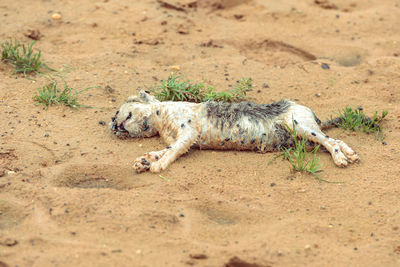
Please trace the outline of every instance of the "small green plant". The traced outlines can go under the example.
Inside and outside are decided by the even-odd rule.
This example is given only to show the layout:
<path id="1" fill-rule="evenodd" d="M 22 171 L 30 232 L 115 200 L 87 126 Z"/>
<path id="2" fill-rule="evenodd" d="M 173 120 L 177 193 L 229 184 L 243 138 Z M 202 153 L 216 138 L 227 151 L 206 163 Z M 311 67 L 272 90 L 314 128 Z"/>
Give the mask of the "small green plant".
<path id="1" fill-rule="evenodd" d="M 188 81 L 181 81 L 179 76 L 172 74 L 168 78 L 161 81 L 161 84 L 156 86 L 151 90 L 159 101 L 178 101 L 197 102 L 195 103 L 203 102 L 208 100 L 230 102 L 236 102 L 243 101 L 246 97 L 246 93 L 252 89 L 252 78 L 244 78 L 236 84 L 232 90 L 220 92 L 216 92 L 214 86 L 206 86 L 202 83 L 192 84 Z"/>
<path id="2" fill-rule="evenodd" d="M 283 158 L 288 160 L 290 164 L 293 171 L 306 172 L 312 174 L 318 179 L 317 173 L 321 171 L 322 165 L 318 163 L 319 161 L 319 157 L 317 157 L 317 153 L 320 146 L 318 144 L 311 152 L 307 152 L 306 148 L 307 146 L 307 139 L 305 138 L 298 137 L 296 130 L 295 124 L 293 121 L 293 129 L 287 128 L 292 137 L 294 142 L 294 146 L 289 148 L 282 148 Z"/>
<path id="3" fill-rule="evenodd" d="M 247 92 L 251 90 L 252 88 L 252 79 L 250 78 L 242 78 L 242 80 L 238 81 L 233 89 L 228 91 L 216 92 L 213 90 L 208 91 L 205 96 L 205 100 L 221 101 L 226 102 L 239 102 L 245 100 Z"/>
<path id="4" fill-rule="evenodd" d="M 92 87 L 87 88 L 77 92 L 73 92 L 73 89 L 64 83 L 64 89 L 60 90 L 58 88 L 58 84 L 56 81 L 52 81 L 52 82 L 42 87 L 42 89 L 38 89 L 38 95 L 35 95 L 35 100 L 38 102 L 37 105 L 43 105 L 46 109 L 52 105 L 64 105 L 72 108 L 76 108 L 83 107 L 90 108 L 90 106 L 83 105 L 79 104 L 77 99 L 77 95 L 82 93 L 92 88 Z"/>
<path id="5" fill-rule="evenodd" d="M 22 44 L 15 39 L 1 43 L 1 60 L 12 65 L 16 74 L 21 73 L 25 75 L 31 73 L 37 73 L 44 68 L 48 70 L 53 70 L 41 61 L 41 53 L 40 49 L 37 53 L 33 51 L 33 47 L 34 43 L 33 40 L 29 45 Z"/>
<path id="6" fill-rule="evenodd" d="M 354 109 L 348 106 L 339 113 L 340 122 L 337 123 L 336 126 L 344 129 L 348 129 L 354 131 L 362 130 L 363 132 L 370 133 L 376 133 L 376 138 L 383 140 L 384 138 L 384 133 L 380 125 L 383 119 L 387 116 L 388 112 L 387 110 L 382 111 L 380 116 L 378 116 L 378 112 L 376 110 L 372 118 L 366 116 L 361 107 Z"/>

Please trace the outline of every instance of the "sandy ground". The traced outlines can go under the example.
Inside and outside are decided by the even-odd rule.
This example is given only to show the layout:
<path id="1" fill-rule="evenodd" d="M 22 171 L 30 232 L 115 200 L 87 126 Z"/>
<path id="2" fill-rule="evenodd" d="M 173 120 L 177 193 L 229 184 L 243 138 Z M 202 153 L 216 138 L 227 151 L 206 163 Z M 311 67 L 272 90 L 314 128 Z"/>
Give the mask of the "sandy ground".
<path id="1" fill-rule="evenodd" d="M 42 37 L 34 47 L 41 49 L 47 65 L 64 71 L 66 82 L 77 90 L 92 86 L 100 86 L 79 96 L 79 102 L 96 108 L 75 110 L 60 106 L 45 110 L 32 100 L 37 88 L 46 84 L 46 80 L 38 75 L 29 79 L 13 76 L 10 66 L 0 63 L 0 266 L 310 266 L 400 266 L 400 125 L 400 26 L 400 3 L 396 0 L 295 0 L 290 1 L 264 0 L 172 0 L 158 2 L 154 0 L 131 1 L 1 0 L 0 5 L 0 41 L 11 39 L 28 40 L 25 35 L 29 29 L 41 31 Z M 132 162 L 140 154 L 165 147 L 159 139 L 117 140 L 100 121 L 108 122 L 121 103 L 139 88 L 149 88 L 170 74 L 179 65 L 180 72 L 192 81 L 203 81 L 222 90 L 229 89 L 240 77 L 253 77 L 255 89 L 248 95 L 253 102 L 264 103 L 286 98 L 311 107 L 323 121 L 346 105 L 361 106 L 370 115 L 376 110 L 389 109 L 389 114 L 384 125 L 386 135 L 385 146 L 372 135 L 331 130 L 329 135 L 343 140 L 359 153 L 362 162 L 343 169 L 335 167 L 328 153 L 319 152 L 324 171 L 320 177 L 340 184 L 321 183 L 307 175 L 290 173 L 288 162 L 279 159 L 266 166 L 276 154 L 226 151 L 190 151 L 160 175 L 151 173 L 137 174 L 132 171 Z M 61 20 L 52 20 L 53 13 L 61 13 Z M 329 64 L 329 69 L 322 68 L 322 63 Z"/>

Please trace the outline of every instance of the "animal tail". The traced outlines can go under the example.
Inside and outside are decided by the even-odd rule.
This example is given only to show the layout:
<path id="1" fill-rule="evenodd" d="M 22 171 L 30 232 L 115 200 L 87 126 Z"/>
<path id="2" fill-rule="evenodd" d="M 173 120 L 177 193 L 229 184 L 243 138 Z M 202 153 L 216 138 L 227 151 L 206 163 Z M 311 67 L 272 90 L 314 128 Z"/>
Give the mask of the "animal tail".
<path id="1" fill-rule="evenodd" d="M 330 129 L 334 127 L 338 127 L 338 123 L 339 125 L 342 121 L 343 120 L 339 117 L 329 120 L 325 122 L 323 122 L 316 116 L 314 112 L 312 112 L 314 119 L 321 129 L 322 130 Z"/>
<path id="2" fill-rule="evenodd" d="M 342 118 L 338 117 L 336 117 L 324 122 L 321 122 L 319 126 L 320 126 L 321 130 L 325 130 L 330 129 L 335 127 L 339 127 L 337 126 L 342 122 Z"/>
<path id="3" fill-rule="evenodd" d="M 342 118 L 338 117 L 334 118 L 333 118 L 325 122 L 320 123 L 319 125 L 321 129 L 321 130 L 325 130 L 330 129 L 335 127 L 339 127 L 339 124 L 343 122 Z M 363 123 L 372 127 L 379 127 L 379 124 L 377 124 L 377 121 L 373 121 L 370 117 L 364 117 L 362 121 L 363 121 Z M 379 122 L 381 120 L 380 118 Z"/>

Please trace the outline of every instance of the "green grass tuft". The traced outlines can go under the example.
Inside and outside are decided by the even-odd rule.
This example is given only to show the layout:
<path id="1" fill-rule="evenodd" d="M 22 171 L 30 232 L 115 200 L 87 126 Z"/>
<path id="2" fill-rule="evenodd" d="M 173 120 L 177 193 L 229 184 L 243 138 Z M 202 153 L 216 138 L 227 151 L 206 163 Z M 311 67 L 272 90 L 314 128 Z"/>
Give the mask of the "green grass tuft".
<path id="1" fill-rule="evenodd" d="M 163 79 L 160 85 L 155 86 L 155 88 L 151 89 L 157 99 L 161 101 L 183 101 L 200 103 L 208 100 L 230 102 L 239 102 L 245 100 L 246 96 L 246 93 L 252 89 L 252 78 L 244 78 L 236 84 L 232 90 L 220 92 L 216 92 L 214 86 L 206 86 L 202 83 L 195 84 L 191 84 L 190 81 L 181 81 L 179 76 L 172 74 L 167 79 Z"/>
<path id="2" fill-rule="evenodd" d="M 291 166 L 291 169 L 294 171 L 304 172 L 312 174 L 317 177 L 316 174 L 321 171 L 322 165 L 318 163 L 320 158 L 316 156 L 320 146 L 318 144 L 311 152 L 307 152 L 306 148 L 307 146 L 307 139 L 305 138 L 298 137 L 295 126 L 295 124 L 293 121 L 293 129 L 287 128 L 292 136 L 294 142 L 294 146 L 289 148 L 282 148 L 283 158 L 288 160 Z"/>
<path id="3" fill-rule="evenodd" d="M 53 70 L 41 61 L 41 53 L 40 49 L 37 53 L 33 51 L 33 47 L 34 43 L 33 40 L 29 45 L 22 44 L 15 39 L 1 43 L 1 60 L 7 63 L 12 65 L 16 74 L 21 73 L 25 75 L 31 73 L 38 73 L 42 69 Z"/>
<path id="4" fill-rule="evenodd" d="M 354 131 L 358 131 L 360 130 L 367 133 L 376 133 L 376 138 L 383 140 L 384 138 L 384 133 L 380 125 L 383 119 L 387 116 L 388 112 L 387 110 L 382 111 L 380 116 L 378 116 L 378 112 L 376 110 L 374 114 L 371 119 L 365 115 L 361 106 L 356 109 L 347 106 L 347 107 L 338 114 L 341 121 L 337 123 L 337 127 Z"/>
<path id="5" fill-rule="evenodd" d="M 92 88 L 92 87 L 87 88 L 77 92 L 73 92 L 73 88 L 69 87 L 66 83 L 63 90 L 58 90 L 58 84 L 56 81 L 52 81 L 52 82 L 42 87 L 42 89 L 38 89 L 38 95 L 35 95 L 34 99 L 38 102 L 37 105 L 43 105 L 46 109 L 52 105 L 64 105 L 73 108 L 77 108 L 81 107 L 92 108 L 89 106 L 79 104 L 77 99 L 77 95 L 82 93 Z"/>

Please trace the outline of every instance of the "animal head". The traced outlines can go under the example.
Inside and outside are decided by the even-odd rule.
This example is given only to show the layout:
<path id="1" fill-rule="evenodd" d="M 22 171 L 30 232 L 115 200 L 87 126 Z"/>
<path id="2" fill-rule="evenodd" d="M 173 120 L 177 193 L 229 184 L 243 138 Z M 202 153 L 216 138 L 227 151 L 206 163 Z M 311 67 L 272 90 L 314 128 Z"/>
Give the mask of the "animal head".
<path id="1" fill-rule="evenodd" d="M 129 97 L 126 103 L 124 103 L 112 118 L 110 124 L 110 128 L 116 136 L 121 137 L 150 137 L 156 135 L 157 131 L 152 127 L 151 118 L 152 109 L 151 108 L 151 104 L 159 103 L 159 101 L 157 100 L 147 92 L 141 90 L 138 95 L 134 95 Z"/>

